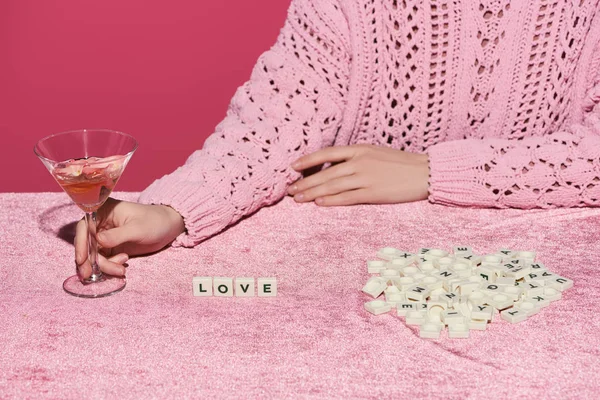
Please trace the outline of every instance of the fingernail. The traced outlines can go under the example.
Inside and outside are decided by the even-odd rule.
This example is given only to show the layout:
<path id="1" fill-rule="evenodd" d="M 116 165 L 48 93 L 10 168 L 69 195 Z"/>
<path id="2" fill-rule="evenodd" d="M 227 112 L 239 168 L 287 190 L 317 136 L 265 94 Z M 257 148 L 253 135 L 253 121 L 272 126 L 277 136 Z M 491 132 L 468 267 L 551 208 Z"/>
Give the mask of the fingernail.
<path id="1" fill-rule="evenodd" d="M 288 193 L 292 194 L 296 192 L 298 189 L 297 185 L 295 185 L 291 186 L 288 190 Z"/>
<path id="2" fill-rule="evenodd" d="M 295 194 L 294 199 L 297 201 L 302 201 L 304 198 L 304 194 L 301 193 L 296 195 Z"/>
<path id="3" fill-rule="evenodd" d="M 300 167 L 300 163 L 296 161 L 297 162 L 292 163 L 292 165 L 291 165 L 293 169 L 298 169 Z"/>
<path id="4" fill-rule="evenodd" d="M 322 205 L 324 203 L 324 199 L 322 198 L 318 198 L 314 201 L 319 205 Z"/>
<path id="5" fill-rule="evenodd" d="M 76 262 L 76 274 L 81 282 L 82 280 L 83 282 L 83 277 L 82 277 L 80 269 L 78 264 Z"/>

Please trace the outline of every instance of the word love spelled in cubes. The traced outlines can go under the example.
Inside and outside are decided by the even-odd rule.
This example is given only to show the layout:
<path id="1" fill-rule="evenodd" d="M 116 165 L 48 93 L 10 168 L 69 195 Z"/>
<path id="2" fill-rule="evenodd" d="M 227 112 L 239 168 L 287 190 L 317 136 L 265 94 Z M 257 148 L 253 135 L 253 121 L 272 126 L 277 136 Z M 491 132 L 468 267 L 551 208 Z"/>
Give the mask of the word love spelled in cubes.
<path id="1" fill-rule="evenodd" d="M 273 297 L 277 295 L 277 280 L 273 277 L 264 277 L 256 279 L 257 288 L 255 288 L 255 278 L 249 277 L 238 277 L 234 279 L 226 277 L 194 277 L 192 281 L 193 285 L 193 292 L 194 296 L 203 297 L 209 297 L 213 296 L 220 297 L 231 297 L 235 295 L 237 297 L 254 297 L 255 293 L 260 297 Z"/>

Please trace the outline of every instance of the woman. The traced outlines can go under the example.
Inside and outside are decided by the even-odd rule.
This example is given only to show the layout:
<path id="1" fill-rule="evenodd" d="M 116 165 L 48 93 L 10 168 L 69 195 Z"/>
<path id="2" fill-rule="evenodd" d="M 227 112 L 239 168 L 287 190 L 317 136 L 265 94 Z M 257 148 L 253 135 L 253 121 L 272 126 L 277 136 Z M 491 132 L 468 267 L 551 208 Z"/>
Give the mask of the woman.
<path id="1" fill-rule="evenodd" d="M 286 23 L 275 45 L 260 57 L 249 81 L 236 92 L 225 119 L 181 168 L 151 184 L 140 196 L 140 204 L 110 200 L 100 211 L 99 242 L 111 259 L 101 258 L 100 267 L 108 274 L 124 275 L 127 256 L 154 252 L 173 242 L 177 246 L 193 246 L 263 206 L 274 203 L 288 193 L 300 202 L 314 201 L 323 206 L 415 201 L 428 198 L 433 203 L 460 206 L 533 208 L 595 206 L 600 204 L 600 9 L 599 1 L 507 1 L 293 0 Z M 90 274 L 84 225 L 80 222 L 76 239 L 76 261 L 82 278 Z M 323 164 L 332 166 L 302 179 L 301 172 Z"/>

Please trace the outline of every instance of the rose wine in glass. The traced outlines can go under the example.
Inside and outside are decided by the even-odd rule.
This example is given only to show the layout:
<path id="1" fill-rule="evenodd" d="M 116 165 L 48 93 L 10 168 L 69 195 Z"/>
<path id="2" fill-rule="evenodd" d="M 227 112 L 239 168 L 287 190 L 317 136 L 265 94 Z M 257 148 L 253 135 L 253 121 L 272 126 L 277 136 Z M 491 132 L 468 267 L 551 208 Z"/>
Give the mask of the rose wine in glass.
<path id="1" fill-rule="evenodd" d="M 88 231 L 88 240 L 89 260 L 92 267 L 92 274 L 88 279 L 82 280 L 76 275 L 67 278 L 63 284 L 64 290 L 74 296 L 92 298 L 108 296 L 122 290 L 126 284 L 125 278 L 105 275 L 100 271 L 97 261 L 96 212 L 104 203 L 113 191 L 127 164 L 137 147 L 137 141 L 131 136 L 117 131 L 96 129 L 98 130 L 81 130 L 65 132 L 49 136 L 39 141 L 35 146 L 34 151 L 61 187 L 84 212 Z"/>

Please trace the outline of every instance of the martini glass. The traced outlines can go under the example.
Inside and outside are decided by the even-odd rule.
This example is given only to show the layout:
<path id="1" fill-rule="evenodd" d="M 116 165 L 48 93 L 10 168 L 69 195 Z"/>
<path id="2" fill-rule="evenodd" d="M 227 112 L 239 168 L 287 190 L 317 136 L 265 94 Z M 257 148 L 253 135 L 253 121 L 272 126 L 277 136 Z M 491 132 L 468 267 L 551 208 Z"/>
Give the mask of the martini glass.
<path id="1" fill-rule="evenodd" d="M 98 249 L 96 234 L 96 212 L 104 203 L 112 192 L 127 164 L 137 147 L 137 141 L 130 135 L 112 130 L 86 129 L 55 134 L 42 139 L 35 145 L 34 151 L 61 187 L 84 212 L 88 231 L 88 244 L 89 258 L 92 268 L 92 274 L 88 279 L 82 280 L 76 275 L 67 278 L 63 284 L 64 291 L 79 297 L 94 298 L 107 296 L 122 290 L 126 284 L 125 278 L 106 275 L 101 272 L 97 263 Z"/>

